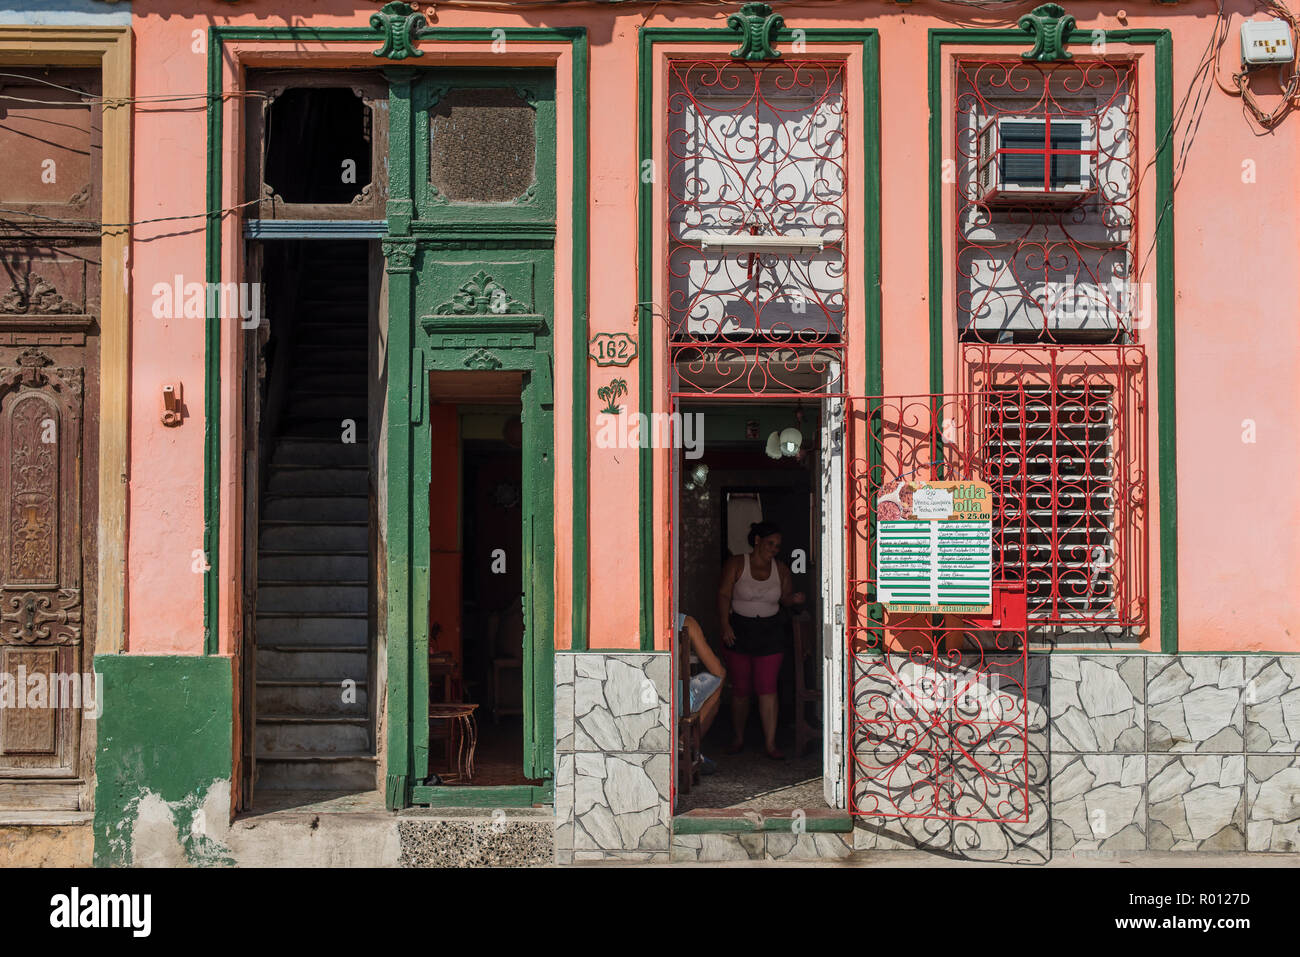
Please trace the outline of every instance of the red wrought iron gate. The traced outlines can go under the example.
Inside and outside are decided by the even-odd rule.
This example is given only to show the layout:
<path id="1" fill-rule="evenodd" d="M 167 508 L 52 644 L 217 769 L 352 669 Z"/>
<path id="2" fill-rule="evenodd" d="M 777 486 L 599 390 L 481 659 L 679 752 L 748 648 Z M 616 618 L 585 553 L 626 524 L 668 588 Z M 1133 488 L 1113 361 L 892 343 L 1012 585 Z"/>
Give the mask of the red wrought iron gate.
<path id="1" fill-rule="evenodd" d="M 1000 560 L 1025 533 L 1025 402 L 1023 390 L 858 398 L 849 400 L 846 417 L 846 545 L 848 565 L 846 631 L 849 690 L 849 810 L 856 815 L 889 818 L 933 818 L 956 821 L 1022 823 L 1029 817 L 1029 718 L 1027 644 L 1024 615 L 1001 617 L 1001 603 L 1008 594 L 1023 594 L 1024 582 L 1005 578 L 1015 571 Z M 979 478 L 993 490 L 994 615 L 980 616 L 890 613 L 877 600 L 876 534 L 878 516 L 908 494 L 911 482 Z"/>

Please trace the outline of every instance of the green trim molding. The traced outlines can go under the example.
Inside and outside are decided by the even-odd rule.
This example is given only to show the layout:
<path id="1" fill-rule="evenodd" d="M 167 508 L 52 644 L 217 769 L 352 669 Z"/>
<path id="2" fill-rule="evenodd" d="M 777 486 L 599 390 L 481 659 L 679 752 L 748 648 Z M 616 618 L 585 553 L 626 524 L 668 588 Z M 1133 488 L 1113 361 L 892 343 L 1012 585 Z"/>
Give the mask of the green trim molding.
<path id="1" fill-rule="evenodd" d="M 801 31 L 803 40 L 811 47 L 819 43 L 859 44 L 862 48 L 863 118 L 865 139 L 861 151 L 865 188 L 862 211 L 863 267 L 865 285 L 863 350 L 867 393 L 878 394 L 884 385 L 881 358 L 882 329 L 881 280 L 881 160 L 879 34 L 876 29 L 809 28 Z M 655 322 L 666 321 L 657 306 L 659 291 L 653 285 L 655 257 L 663 252 L 654 247 L 654 183 L 641 180 L 638 201 L 638 261 L 637 320 L 640 360 L 639 412 L 653 411 L 655 363 L 661 358 L 654 354 Z M 655 112 L 661 105 L 654 101 L 657 44 L 717 43 L 720 57 L 740 57 L 746 48 L 727 52 L 722 45 L 734 43 L 737 26 L 730 29 L 702 28 L 642 28 L 639 34 L 639 158 L 642 169 L 654 158 L 653 135 Z M 639 452 L 640 651 L 654 651 L 654 518 L 653 450 L 643 447 Z M 793 42 L 794 30 L 783 27 L 763 36 L 769 41 Z M 744 11 L 762 4 L 747 4 Z M 759 11 L 750 11 L 751 22 Z"/>
<path id="2" fill-rule="evenodd" d="M 1170 31 L 1157 29 L 1120 29 L 1102 31 L 1106 43 L 1153 46 L 1155 65 L 1156 187 L 1157 217 L 1155 254 L 1157 264 L 1155 346 L 1157 380 L 1160 607 L 1160 653 L 1178 653 L 1178 603 L 1175 316 L 1173 197 L 1174 193 L 1172 37 Z M 941 88 L 945 73 L 944 45 L 1004 46 L 1024 44 L 1026 31 L 1045 30 L 1044 11 L 1057 5 L 1044 5 L 1026 17 L 1038 17 L 1033 26 L 1016 29 L 930 29 L 928 53 L 930 182 L 929 208 L 930 306 L 930 392 L 944 393 L 944 250 L 948 247 L 942 220 L 943 125 L 946 117 Z M 1096 34 L 1093 30 L 1072 37 L 1073 20 L 1058 6 L 1059 13 L 1049 17 L 1063 57 L 1069 57 L 1065 45 L 1090 45 Z M 1031 54 L 1048 52 L 1050 46 L 1037 44 L 1024 58 L 1042 59 Z"/>
<path id="3" fill-rule="evenodd" d="M 103 676 L 102 712 L 97 724 L 94 812 L 94 861 L 97 866 L 234 864 L 227 849 L 209 835 L 225 828 L 231 808 L 233 749 L 233 683 L 231 659 L 217 656 L 155 656 L 123 654 L 95 656 L 94 670 Z"/>

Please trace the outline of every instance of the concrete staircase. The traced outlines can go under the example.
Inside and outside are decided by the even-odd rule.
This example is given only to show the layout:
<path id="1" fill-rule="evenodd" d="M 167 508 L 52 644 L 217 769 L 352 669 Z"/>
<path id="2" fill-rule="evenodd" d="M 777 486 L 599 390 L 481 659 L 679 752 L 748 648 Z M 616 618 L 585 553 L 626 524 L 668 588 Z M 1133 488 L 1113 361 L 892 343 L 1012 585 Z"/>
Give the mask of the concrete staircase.
<path id="1" fill-rule="evenodd" d="M 256 790 L 370 790 L 376 788 L 376 762 L 368 683 L 371 648 L 368 609 L 370 567 L 368 486 L 366 261 L 355 257 L 321 258 L 306 270 L 300 285 L 307 295 L 295 304 L 294 342 L 290 351 L 285 409 L 271 447 L 267 486 L 261 499 L 256 610 Z M 343 420 L 355 422 L 355 443 L 343 442 Z M 355 681 L 354 700 L 344 701 L 345 680 Z"/>

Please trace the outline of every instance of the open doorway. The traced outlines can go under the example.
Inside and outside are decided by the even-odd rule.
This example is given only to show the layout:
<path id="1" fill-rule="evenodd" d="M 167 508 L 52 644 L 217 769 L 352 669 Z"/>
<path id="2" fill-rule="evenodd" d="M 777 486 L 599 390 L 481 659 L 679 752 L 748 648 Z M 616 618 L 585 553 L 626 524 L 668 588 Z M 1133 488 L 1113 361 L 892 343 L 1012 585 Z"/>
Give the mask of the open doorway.
<path id="1" fill-rule="evenodd" d="M 826 620 L 823 573 L 820 415 L 816 403 L 752 403 L 684 405 L 682 414 L 702 416 L 701 454 L 695 459 L 681 458 L 676 476 L 675 609 L 697 620 L 710 652 L 728 672 L 700 742 L 700 775 L 689 780 L 679 775 L 676 814 L 698 809 L 824 807 L 822 623 Z M 738 573 L 754 582 L 769 575 L 761 556 L 754 555 L 753 528 L 777 549 L 770 573 L 787 580 L 784 590 L 772 583 L 773 595 L 802 596 L 803 601 L 781 604 L 778 629 L 779 663 L 769 655 L 745 655 L 743 635 L 730 649 L 722 637 L 740 593 L 733 583 L 730 598 L 719 594 L 724 579 Z M 779 760 L 767 754 L 763 700 L 775 693 L 775 745 Z M 692 642 L 678 633 L 678 660 L 683 702 L 687 698 L 685 669 Z M 691 674 L 709 671 L 710 654 L 690 653 Z"/>
<path id="2" fill-rule="evenodd" d="M 465 384 L 439 386 L 435 372 L 430 411 L 432 464 L 429 507 L 430 571 L 428 670 L 429 726 L 429 785 L 468 786 L 541 785 L 525 775 L 525 637 L 523 448 L 519 374 L 484 374 L 471 396 L 455 397 Z"/>

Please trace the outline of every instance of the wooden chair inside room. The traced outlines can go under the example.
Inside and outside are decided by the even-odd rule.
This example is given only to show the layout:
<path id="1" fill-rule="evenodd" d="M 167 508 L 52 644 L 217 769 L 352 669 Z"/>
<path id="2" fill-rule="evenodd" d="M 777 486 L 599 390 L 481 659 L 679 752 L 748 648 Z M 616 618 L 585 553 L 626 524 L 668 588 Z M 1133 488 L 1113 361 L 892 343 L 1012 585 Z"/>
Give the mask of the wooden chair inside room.
<path id="1" fill-rule="evenodd" d="M 701 765 L 702 734 L 699 714 L 690 712 L 691 653 L 690 642 L 683 629 L 678 634 L 678 687 L 677 691 L 678 711 L 678 792 L 684 794 L 689 794 L 698 779 Z"/>
<path id="2" fill-rule="evenodd" d="M 463 704 L 463 684 L 460 667 L 450 652 L 431 650 L 428 656 L 429 692 L 429 747 L 431 756 L 438 744 L 442 745 L 444 757 L 441 775 L 454 774 L 458 766 L 457 756 L 460 747 L 458 722 L 441 714 L 435 714 L 439 706 Z M 430 637 L 436 641 L 436 633 Z"/>
<path id="3" fill-rule="evenodd" d="M 813 725 L 808 719 L 808 705 L 815 703 L 821 713 L 822 692 L 815 684 L 819 668 L 813 619 L 804 613 L 795 617 L 792 622 L 793 630 L 793 654 L 794 660 L 796 757 L 801 757 L 810 742 L 822 736 L 821 728 Z M 808 678 L 811 671 L 815 685 L 810 687 Z"/>

